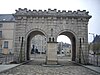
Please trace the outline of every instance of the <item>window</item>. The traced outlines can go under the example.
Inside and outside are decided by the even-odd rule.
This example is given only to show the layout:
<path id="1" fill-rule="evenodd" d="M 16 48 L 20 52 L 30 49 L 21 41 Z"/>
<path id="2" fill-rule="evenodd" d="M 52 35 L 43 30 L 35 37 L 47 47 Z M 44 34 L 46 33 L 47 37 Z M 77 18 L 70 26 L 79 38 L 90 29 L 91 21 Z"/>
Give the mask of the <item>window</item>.
<path id="1" fill-rule="evenodd" d="M 84 37 L 83 39 L 83 44 L 84 42 Z"/>
<path id="2" fill-rule="evenodd" d="M 51 36 L 53 36 L 53 29 L 51 29 Z"/>
<path id="3" fill-rule="evenodd" d="M 2 31 L 0 31 L 0 38 L 2 38 Z"/>
<path id="4" fill-rule="evenodd" d="M 0 53 L 2 53 L 2 49 L 0 47 Z"/>
<path id="5" fill-rule="evenodd" d="M 8 48 L 8 41 L 4 41 L 4 48 Z"/>
<path id="6" fill-rule="evenodd" d="M 53 37 L 53 41 L 54 43 L 54 39 Z"/>
<path id="7" fill-rule="evenodd" d="M 80 39 L 80 49 L 81 47 L 81 37 Z"/>
<path id="8" fill-rule="evenodd" d="M 0 24 L 0 28 L 3 27 L 3 24 Z"/>
<path id="9" fill-rule="evenodd" d="M 49 38 L 49 42 L 51 42 L 51 38 Z"/>

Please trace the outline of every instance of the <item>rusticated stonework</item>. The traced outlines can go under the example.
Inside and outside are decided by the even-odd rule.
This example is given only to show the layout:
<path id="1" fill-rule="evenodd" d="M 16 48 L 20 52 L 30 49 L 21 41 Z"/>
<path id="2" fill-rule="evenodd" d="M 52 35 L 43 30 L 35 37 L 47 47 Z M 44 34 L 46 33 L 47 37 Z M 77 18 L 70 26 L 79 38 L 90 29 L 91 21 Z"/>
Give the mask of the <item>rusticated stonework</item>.
<path id="1" fill-rule="evenodd" d="M 49 45 L 47 52 L 47 56 L 46 60 L 48 63 L 48 59 L 50 62 L 54 60 L 52 56 L 50 59 L 50 52 L 55 55 L 54 57 L 56 57 L 56 51 L 58 50 L 51 52 L 49 47 L 53 46 L 49 44 L 53 44 L 52 43 L 56 46 L 57 38 L 59 35 L 65 35 L 69 37 L 72 43 L 72 60 L 78 62 L 84 63 L 84 64 L 88 63 L 88 22 L 91 17 L 86 10 L 80 11 L 81 10 L 73 11 L 74 12 L 70 11 L 66 12 L 65 10 L 62 11 L 54 9 L 54 10 L 49 9 L 47 10 L 41 11 L 43 10 L 34 10 L 32 11 L 25 8 L 26 9 L 23 9 L 19 8 L 14 15 L 16 21 L 15 32 L 15 39 L 14 43 L 15 55 L 19 60 L 20 52 L 22 49 L 22 60 L 27 60 L 29 59 L 30 45 L 30 41 L 35 35 L 40 34 L 45 36 L 47 40 L 47 44 Z M 57 49 L 56 47 L 52 49 Z M 23 41 L 23 45 L 22 42 L 22 40 Z M 55 59 L 57 62 L 56 58 Z M 23 37 L 23 40 L 22 39 Z"/>

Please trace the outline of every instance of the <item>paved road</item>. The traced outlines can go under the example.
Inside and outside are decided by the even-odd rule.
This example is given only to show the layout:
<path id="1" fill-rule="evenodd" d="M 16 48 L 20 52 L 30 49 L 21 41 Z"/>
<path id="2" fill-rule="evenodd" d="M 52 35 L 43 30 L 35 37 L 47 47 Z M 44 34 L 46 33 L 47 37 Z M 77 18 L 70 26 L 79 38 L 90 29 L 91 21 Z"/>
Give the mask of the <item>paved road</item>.
<path id="1" fill-rule="evenodd" d="M 28 63 L 14 68 L 9 70 L 2 73 L 0 73 L 0 75 L 100 75 L 100 74 L 96 73 L 97 72 L 91 71 L 91 70 L 78 65 L 73 63 L 70 61 L 69 62 L 69 57 L 61 59 L 63 58 L 61 57 L 59 57 L 58 62 L 59 63 L 63 65 L 64 66 L 44 66 L 43 64 L 45 63 L 45 59 L 43 55 L 43 57 L 39 56 L 34 56 L 36 57 L 32 56 L 32 60 L 31 58 L 32 61 Z"/>
<path id="2" fill-rule="evenodd" d="M 34 61 L 36 60 L 32 61 L 26 64 L 16 67 L 5 72 L 0 74 L 1 75 L 100 75 L 100 74 L 95 73 L 97 72 L 92 71 L 89 69 L 83 67 L 75 64 L 69 61 L 67 62 L 66 63 L 64 66 L 57 66 L 53 67 L 55 66 L 51 66 L 47 67 L 49 66 L 44 66 L 40 64 L 40 60 L 38 61 L 39 60 Z"/>

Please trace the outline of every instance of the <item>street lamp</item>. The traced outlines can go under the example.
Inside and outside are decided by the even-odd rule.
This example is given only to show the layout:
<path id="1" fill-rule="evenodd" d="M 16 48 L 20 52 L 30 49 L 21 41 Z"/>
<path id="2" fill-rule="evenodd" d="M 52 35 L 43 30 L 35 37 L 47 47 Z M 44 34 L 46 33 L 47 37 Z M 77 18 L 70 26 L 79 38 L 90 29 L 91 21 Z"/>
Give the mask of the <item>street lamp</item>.
<path id="1" fill-rule="evenodd" d="M 93 35 L 93 41 L 95 37 L 95 33 L 88 33 L 92 35 Z"/>
<path id="2" fill-rule="evenodd" d="M 93 41 L 95 37 L 95 33 L 88 33 L 92 35 L 93 35 Z M 98 55 L 97 56 L 97 67 L 98 65 Z M 94 45 L 94 50 L 95 48 L 95 42 L 93 43 Z M 95 53 L 94 51 L 94 55 L 95 57 Z M 98 53 L 98 49 L 97 52 Z"/>
<path id="3" fill-rule="evenodd" d="M 93 37 L 93 41 L 95 37 L 95 34 L 93 33 L 88 33 L 91 34 Z M 92 58 L 90 59 L 92 60 Z M 92 61 L 90 62 L 92 63 Z M 93 47 L 92 48 L 93 50 Z M 94 54 L 94 51 L 93 52 Z"/>
<path id="4" fill-rule="evenodd" d="M 93 41 L 95 37 L 95 34 L 93 33 L 88 33 L 92 35 L 93 35 Z M 94 48 L 92 49 L 95 49 L 95 43 L 93 43 Z M 95 55 L 95 52 L 94 53 Z"/>

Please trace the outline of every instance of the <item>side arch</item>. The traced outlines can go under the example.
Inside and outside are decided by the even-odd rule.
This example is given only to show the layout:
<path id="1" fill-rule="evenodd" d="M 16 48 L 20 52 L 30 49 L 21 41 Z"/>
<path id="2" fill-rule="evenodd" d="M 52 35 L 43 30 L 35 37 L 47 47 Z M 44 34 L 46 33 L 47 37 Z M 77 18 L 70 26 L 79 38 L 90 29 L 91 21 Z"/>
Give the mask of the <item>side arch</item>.
<path id="1" fill-rule="evenodd" d="M 76 61 L 77 59 L 78 52 L 77 47 L 78 49 L 77 44 L 78 46 L 77 42 L 78 42 L 77 34 L 71 30 L 67 29 L 59 31 L 56 35 L 56 40 L 57 42 L 57 37 L 60 35 L 67 35 L 65 36 L 69 37 L 70 41 L 71 39 L 72 49 L 72 61 Z"/>
<path id="2" fill-rule="evenodd" d="M 43 35 L 47 37 L 47 33 L 43 30 L 38 28 L 34 28 L 34 29 L 29 30 L 31 31 L 27 31 L 25 37 L 26 35 L 26 40 L 27 38 L 31 32 L 38 31 L 42 33 L 43 33 Z"/>
<path id="3" fill-rule="evenodd" d="M 26 39 L 25 37 L 26 41 L 25 48 L 26 54 L 25 52 L 26 56 L 26 60 L 30 60 L 30 44 L 31 40 L 34 36 L 39 34 L 40 35 L 44 35 L 47 39 L 47 35 L 46 32 L 40 29 L 36 28 L 34 29 L 33 29 L 27 32 L 26 35 Z"/>
<path id="4" fill-rule="evenodd" d="M 65 30 L 61 30 L 54 36 L 56 37 L 56 41 L 57 41 L 57 37 L 63 33 L 64 35 L 64 32 L 68 32 L 72 33 L 75 37 L 76 40 L 78 40 L 78 37 L 76 33 L 69 29 L 63 29 Z M 69 37 L 69 36 L 68 35 L 68 37 Z"/>

